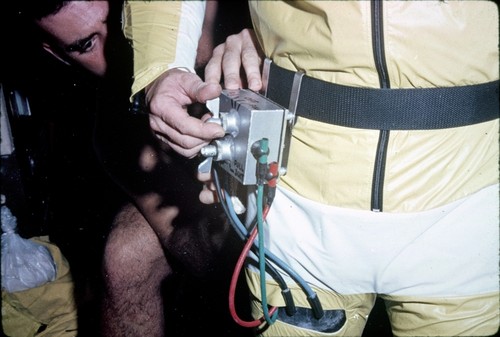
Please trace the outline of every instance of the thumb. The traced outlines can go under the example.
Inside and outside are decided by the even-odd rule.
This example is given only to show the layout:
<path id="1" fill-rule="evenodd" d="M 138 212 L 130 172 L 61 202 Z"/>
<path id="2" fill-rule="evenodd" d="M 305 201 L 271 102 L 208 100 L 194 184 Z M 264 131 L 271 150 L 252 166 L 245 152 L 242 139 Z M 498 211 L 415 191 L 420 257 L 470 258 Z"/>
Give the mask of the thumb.
<path id="1" fill-rule="evenodd" d="M 194 91 L 194 96 L 192 97 L 195 97 L 197 102 L 202 103 L 206 103 L 207 100 L 213 99 L 219 97 L 222 91 L 222 88 L 220 84 L 216 83 L 211 83 L 201 82 L 196 88 Z"/>

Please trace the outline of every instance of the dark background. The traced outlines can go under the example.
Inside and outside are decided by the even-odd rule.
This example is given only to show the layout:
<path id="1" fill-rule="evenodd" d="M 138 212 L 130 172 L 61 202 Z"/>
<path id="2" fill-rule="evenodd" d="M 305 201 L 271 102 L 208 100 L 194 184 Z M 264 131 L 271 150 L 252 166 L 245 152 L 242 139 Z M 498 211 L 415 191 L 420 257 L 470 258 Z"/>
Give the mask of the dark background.
<path id="1" fill-rule="evenodd" d="M 50 235 L 51 240 L 58 245 L 70 263 L 76 286 L 75 295 L 79 304 L 81 336 L 96 337 L 98 333 L 100 296 L 102 289 L 100 272 L 103 247 L 113 216 L 127 198 L 104 172 L 96 158 L 92 141 L 94 124 L 100 91 L 98 81 L 77 68 L 64 66 L 39 48 L 34 38 L 35 34 L 20 21 L 14 10 L 14 2 L 3 1 L 1 11 L 0 36 L 2 43 L 0 55 L 0 81 L 7 91 L 16 90 L 28 97 L 32 113 L 32 117 L 14 122 L 16 146 L 28 149 L 35 159 L 34 164 L 29 164 L 29 157 L 19 152 L 19 163 L 22 174 L 22 190 L 18 191 L 15 209 L 18 217 L 20 233 L 25 237 L 40 235 Z M 175 331 L 174 336 L 200 336 L 209 331 L 220 336 L 251 336 L 250 331 L 236 325 L 229 316 L 227 296 L 229 280 L 220 281 L 195 279 L 181 270 L 165 284 L 164 293 L 169 300 L 166 309 L 166 318 L 169 331 Z M 250 25 L 246 4 L 242 1 L 222 1 L 220 5 L 216 36 L 216 43 L 222 42 L 228 34 L 236 33 Z M 382 304 L 378 302 L 363 336 L 391 336 Z M 130 69 L 130 51 L 116 30 L 111 29 L 110 34 L 117 34 L 113 57 L 110 63 L 116 68 Z M 246 305 L 241 303 L 240 308 L 242 316 L 249 314 Z M 245 299 L 246 287 L 240 286 L 239 298 Z M 130 73 L 126 70 L 123 75 Z"/>

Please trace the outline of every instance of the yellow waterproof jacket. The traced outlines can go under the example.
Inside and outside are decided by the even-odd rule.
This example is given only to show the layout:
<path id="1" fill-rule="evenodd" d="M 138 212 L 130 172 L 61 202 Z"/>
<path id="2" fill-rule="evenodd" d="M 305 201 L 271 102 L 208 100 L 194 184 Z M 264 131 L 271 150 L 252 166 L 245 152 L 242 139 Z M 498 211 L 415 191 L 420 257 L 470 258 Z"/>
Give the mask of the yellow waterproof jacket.
<path id="1" fill-rule="evenodd" d="M 266 56 L 279 66 L 294 71 L 303 71 L 308 76 L 346 86 L 380 88 L 383 81 L 388 88 L 427 88 L 461 86 L 490 82 L 499 79 L 499 48 L 498 5 L 490 1 L 249 1 L 255 31 Z M 366 130 L 334 126 L 299 117 L 293 132 L 288 172 L 281 180 L 281 185 L 303 196 L 326 204 L 359 209 L 371 209 L 392 212 L 412 212 L 433 208 L 464 197 L 486 186 L 498 183 L 498 120 L 463 127 L 434 130 L 391 131 L 384 134 L 377 130 Z"/>
<path id="2" fill-rule="evenodd" d="M 498 7 L 494 1 L 250 1 L 249 5 L 255 30 L 266 56 L 279 66 L 294 71 L 304 71 L 307 76 L 347 86 L 377 88 L 427 88 L 460 86 L 490 82 L 499 79 Z M 343 207 L 391 212 L 415 212 L 433 208 L 465 197 L 487 186 L 498 183 L 498 118 L 492 121 L 466 126 L 433 130 L 381 131 L 337 126 L 299 117 L 294 128 L 287 173 L 280 181 L 280 185 L 310 199 L 323 203 Z M 141 46 L 161 45 L 167 55 L 175 55 L 176 43 L 165 43 L 171 38 L 176 41 L 177 31 L 172 25 L 167 28 L 157 25 L 163 34 L 129 37 L 142 42 Z M 142 75 L 150 72 L 152 81 L 163 68 L 143 58 L 143 62 L 136 65 L 135 92 L 147 84 Z M 128 13 L 128 30 L 133 22 L 148 21 L 147 17 L 135 18 L 133 11 Z M 135 53 L 152 59 L 152 53 L 139 45 Z M 181 15 L 168 0 L 161 6 L 167 11 L 172 7 L 174 18 Z M 171 58 L 163 60 L 164 65 L 171 62 Z M 162 57 L 158 48 L 155 55 Z M 165 22 L 176 23 L 172 18 Z"/>

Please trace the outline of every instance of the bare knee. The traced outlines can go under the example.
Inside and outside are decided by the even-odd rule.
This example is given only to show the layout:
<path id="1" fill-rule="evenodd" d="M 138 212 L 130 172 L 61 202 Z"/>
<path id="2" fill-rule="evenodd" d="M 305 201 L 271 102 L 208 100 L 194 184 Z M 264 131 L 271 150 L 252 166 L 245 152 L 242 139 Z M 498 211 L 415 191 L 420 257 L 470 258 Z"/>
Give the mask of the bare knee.
<path id="1" fill-rule="evenodd" d="M 160 283 L 171 271 L 158 238 L 141 213 L 132 205 L 127 205 L 115 216 L 113 227 L 108 237 L 105 248 L 103 265 L 105 281 L 109 285 L 117 285 L 121 283 L 127 284 L 142 283 L 145 279 L 155 283 Z"/>

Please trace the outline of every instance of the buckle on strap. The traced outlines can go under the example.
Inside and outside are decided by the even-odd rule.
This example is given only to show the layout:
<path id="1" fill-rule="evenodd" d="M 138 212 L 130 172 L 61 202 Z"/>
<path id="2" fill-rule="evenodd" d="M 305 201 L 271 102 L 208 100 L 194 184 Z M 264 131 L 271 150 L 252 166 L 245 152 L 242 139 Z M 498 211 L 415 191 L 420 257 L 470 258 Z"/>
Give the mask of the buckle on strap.
<path id="1" fill-rule="evenodd" d="M 384 130 L 417 130 L 440 129 L 457 127 L 480 123 L 493 120 L 499 117 L 499 80 L 475 85 L 435 88 L 389 89 L 351 87 L 323 81 L 303 75 L 295 110 L 295 115 L 325 123 L 354 128 Z M 265 76 L 266 96 L 275 102 L 285 107 L 289 106 L 295 72 L 287 70 L 269 62 L 269 74 Z"/>

